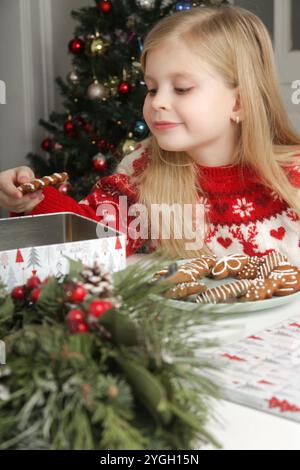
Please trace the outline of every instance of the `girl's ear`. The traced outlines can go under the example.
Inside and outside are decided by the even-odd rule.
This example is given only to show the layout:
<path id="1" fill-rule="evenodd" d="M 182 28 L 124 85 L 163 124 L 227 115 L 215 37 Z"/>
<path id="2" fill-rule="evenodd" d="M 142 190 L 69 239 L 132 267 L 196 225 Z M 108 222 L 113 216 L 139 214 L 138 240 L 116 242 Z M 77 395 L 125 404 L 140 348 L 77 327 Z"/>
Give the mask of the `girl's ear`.
<path id="1" fill-rule="evenodd" d="M 239 115 L 240 121 L 243 121 L 244 117 L 243 106 L 242 108 L 240 96 L 239 89 L 237 86 L 234 90 L 234 105 L 232 109 L 233 116 Z"/>

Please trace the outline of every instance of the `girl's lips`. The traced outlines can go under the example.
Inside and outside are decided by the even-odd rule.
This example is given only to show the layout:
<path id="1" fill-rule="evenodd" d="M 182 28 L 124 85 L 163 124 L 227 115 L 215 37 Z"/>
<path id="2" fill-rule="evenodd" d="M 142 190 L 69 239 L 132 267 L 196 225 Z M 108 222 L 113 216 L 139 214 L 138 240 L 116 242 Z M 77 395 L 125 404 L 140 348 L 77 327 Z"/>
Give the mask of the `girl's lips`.
<path id="1" fill-rule="evenodd" d="M 180 123 L 165 123 L 161 124 L 157 123 L 154 123 L 154 128 L 158 130 L 164 130 L 173 128 L 177 127 L 182 124 Z"/>

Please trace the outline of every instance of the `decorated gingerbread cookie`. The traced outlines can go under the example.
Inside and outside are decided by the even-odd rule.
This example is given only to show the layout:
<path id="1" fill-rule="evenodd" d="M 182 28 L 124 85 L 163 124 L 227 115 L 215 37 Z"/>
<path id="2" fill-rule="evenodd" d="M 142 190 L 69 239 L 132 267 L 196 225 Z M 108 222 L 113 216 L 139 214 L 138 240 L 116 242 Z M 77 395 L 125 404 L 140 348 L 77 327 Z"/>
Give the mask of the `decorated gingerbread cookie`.
<path id="1" fill-rule="evenodd" d="M 281 263 L 284 262 L 284 263 L 288 263 L 288 258 L 284 255 L 279 252 L 274 251 L 270 253 L 269 254 L 262 257 L 264 262 L 261 265 L 258 270 L 258 273 L 257 277 L 262 279 L 267 278 L 270 273 Z"/>
<path id="2" fill-rule="evenodd" d="M 198 303 L 210 303 L 214 304 L 221 303 L 227 303 L 229 300 L 238 298 L 246 293 L 250 287 L 252 281 L 248 280 L 237 280 L 233 282 L 221 285 L 217 287 L 207 289 L 206 291 L 197 296 L 196 301 Z"/>
<path id="3" fill-rule="evenodd" d="M 281 286 L 282 282 L 280 278 L 275 279 L 256 279 L 251 281 L 251 284 L 246 294 L 239 299 L 241 301 L 258 301 L 268 299 L 272 297 L 277 289 Z"/>
<path id="4" fill-rule="evenodd" d="M 199 282 L 184 282 L 186 283 L 181 283 L 169 289 L 165 294 L 168 297 L 174 299 L 182 299 L 192 295 L 198 294 L 205 291 L 208 287 L 204 284 Z"/>
<path id="5" fill-rule="evenodd" d="M 176 272 L 172 275 L 167 277 L 168 282 L 177 283 L 192 282 L 200 278 L 209 274 L 216 261 L 216 257 L 211 255 L 202 255 L 202 256 L 192 261 L 186 263 L 180 266 Z M 165 269 L 155 274 L 155 278 L 165 277 L 168 271 Z"/>
<path id="6" fill-rule="evenodd" d="M 275 291 L 273 296 L 285 296 L 293 294 L 300 290 L 300 270 L 293 266 L 287 263 L 281 263 L 269 274 L 268 279 L 279 279 L 281 282 L 279 286 Z"/>
<path id="7" fill-rule="evenodd" d="M 64 172 L 62 173 L 54 173 L 53 175 L 49 176 L 45 176 L 42 178 L 38 179 L 38 178 L 33 180 L 29 183 L 25 183 L 19 186 L 17 189 L 21 191 L 23 195 L 27 195 L 26 194 L 35 192 L 48 186 L 54 186 L 60 184 L 64 182 L 69 178 L 68 173 Z"/>
<path id="8" fill-rule="evenodd" d="M 215 266 L 211 269 L 211 277 L 219 280 L 224 279 L 228 277 L 234 277 L 248 264 L 249 260 L 249 256 L 242 254 L 232 254 L 221 258 L 221 259 L 216 262 Z"/>

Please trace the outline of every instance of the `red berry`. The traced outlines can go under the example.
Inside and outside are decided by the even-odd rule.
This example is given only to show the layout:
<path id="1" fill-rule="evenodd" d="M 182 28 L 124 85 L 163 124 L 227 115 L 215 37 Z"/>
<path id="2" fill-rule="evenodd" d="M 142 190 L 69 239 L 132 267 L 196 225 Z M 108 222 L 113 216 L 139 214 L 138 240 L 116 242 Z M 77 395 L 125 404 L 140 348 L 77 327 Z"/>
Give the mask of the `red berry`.
<path id="1" fill-rule="evenodd" d="M 80 333 L 84 333 L 88 331 L 88 325 L 85 323 L 79 323 L 77 327 L 77 331 L 75 332 Z"/>
<path id="2" fill-rule="evenodd" d="M 70 322 L 75 322 L 77 323 L 84 322 L 85 316 L 84 318 L 84 313 L 82 310 L 76 309 L 71 309 L 67 315 L 67 321 Z"/>
<path id="3" fill-rule="evenodd" d="M 33 289 L 41 285 L 41 280 L 36 276 L 32 276 L 27 280 L 27 284 L 26 284 L 29 289 Z"/>
<path id="4" fill-rule="evenodd" d="M 76 303 L 81 303 L 84 299 L 86 297 L 87 293 L 86 289 L 82 286 L 78 284 L 79 285 L 77 285 L 69 290 L 68 290 L 66 295 L 68 300 L 71 302 Z"/>
<path id="5" fill-rule="evenodd" d="M 34 288 L 31 294 L 31 298 L 32 302 L 36 303 L 38 300 L 41 292 L 39 288 L 35 287 L 37 288 Z"/>
<path id="6" fill-rule="evenodd" d="M 15 300 L 24 300 L 25 296 L 25 287 L 23 286 L 17 286 L 12 290 L 11 295 Z"/>
<path id="7" fill-rule="evenodd" d="M 80 333 L 88 331 L 88 326 L 85 322 L 85 317 L 84 312 L 78 309 L 73 309 L 71 310 L 70 310 L 67 316 L 67 322 L 68 328 L 70 332 L 75 333 L 79 332 Z"/>
<path id="8" fill-rule="evenodd" d="M 104 301 L 99 300 L 95 300 L 91 302 L 89 306 L 89 314 L 94 317 L 98 317 L 105 313 L 108 310 L 114 307 L 114 306 L 112 302 L 103 300 Z"/>

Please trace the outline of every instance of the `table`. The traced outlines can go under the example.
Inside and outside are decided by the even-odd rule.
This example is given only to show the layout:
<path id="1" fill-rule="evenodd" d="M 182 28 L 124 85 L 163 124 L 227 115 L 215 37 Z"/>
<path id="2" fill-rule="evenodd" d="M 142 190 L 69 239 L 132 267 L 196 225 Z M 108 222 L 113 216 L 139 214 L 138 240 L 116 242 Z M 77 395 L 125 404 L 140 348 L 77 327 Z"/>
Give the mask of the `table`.
<path id="1" fill-rule="evenodd" d="M 258 450 L 269 449 L 274 450 L 278 449 L 283 450 L 300 450 L 300 424 L 292 421 L 246 407 L 222 400 L 214 404 L 215 415 L 218 417 L 218 422 L 211 421 L 208 425 L 208 429 L 221 444 L 225 450 Z M 234 342 L 251 335 L 291 317 L 300 312 L 300 299 L 282 307 L 269 310 L 265 310 L 237 319 L 225 319 L 224 322 L 220 322 L 220 328 L 222 331 L 222 325 L 233 327 L 228 329 L 226 334 L 222 335 L 222 341 L 226 344 Z M 145 255 L 137 254 L 127 258 L 127 266 L 135 263 L 142 259 Z M 205 449 L 209 450 L 209 446 Z"/>

